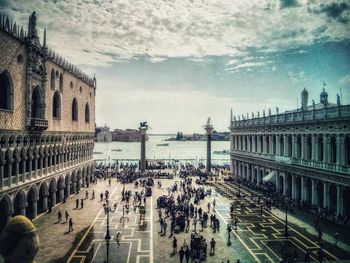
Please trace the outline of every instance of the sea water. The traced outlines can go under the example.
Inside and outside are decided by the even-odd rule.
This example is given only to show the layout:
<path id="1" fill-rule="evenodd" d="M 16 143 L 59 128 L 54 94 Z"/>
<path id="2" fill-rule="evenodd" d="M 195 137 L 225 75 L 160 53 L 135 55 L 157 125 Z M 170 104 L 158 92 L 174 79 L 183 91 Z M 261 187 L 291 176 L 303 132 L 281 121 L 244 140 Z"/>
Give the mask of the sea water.
<path id="1" fill-rule="evenodd" d="M 146 160 L 158 160 L 169 161 L 178 160 L 183 163 L 188 162 L 192 163 L 205 162 L 206 158 L 206 141 L 164 141 L 171 136 L 160 135 L 154 136 L 150 135 L 148 141 L 146 141 Z M 98 163 L 99 161 L 106 162 L 112 162 L 115 160 L 132 162 L 140 159 L 140 152 L 141 146 L 140 142 L 96 142 L 94 150 L 94 158 Z M 229 162 L 229 154 L 215 154 L 214 151 L 218 151 L 229 150 L 230 146 L 230 141 L 212 141 L 211 145 L 212 155 L 212 162 L 220 164 L 227 163 Z M 157 146 L 157 144 L 163 144 L 168 142 L 169 146 Z"/>

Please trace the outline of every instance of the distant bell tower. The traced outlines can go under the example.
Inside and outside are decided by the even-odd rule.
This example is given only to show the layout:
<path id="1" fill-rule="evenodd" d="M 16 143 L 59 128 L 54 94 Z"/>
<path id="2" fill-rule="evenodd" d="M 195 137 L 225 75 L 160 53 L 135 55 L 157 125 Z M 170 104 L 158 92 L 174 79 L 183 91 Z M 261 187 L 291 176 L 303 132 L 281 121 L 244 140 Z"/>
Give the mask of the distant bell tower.
<path id="1" fill-rule="evenodd" d="M 308 92 L 305 87 L 301 93 L 301 106 L 302 110 L 307 110 L 308 100 Z"/>

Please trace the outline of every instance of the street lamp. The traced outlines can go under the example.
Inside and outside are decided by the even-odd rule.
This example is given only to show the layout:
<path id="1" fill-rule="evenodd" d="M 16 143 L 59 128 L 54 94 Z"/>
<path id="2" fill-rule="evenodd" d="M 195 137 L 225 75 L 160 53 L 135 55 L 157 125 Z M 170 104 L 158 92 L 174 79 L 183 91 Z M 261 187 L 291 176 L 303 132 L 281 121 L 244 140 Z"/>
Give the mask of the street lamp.
<path id="1" fill-rule="evenodd" d="M 106 206 L 107 220 L 107 228 L 105 238 L 105 239 L 108 243 L 110 239 L 111 239 L 109 227 L 109 201 L 107 198 L 106 202 Z"/>
<path id="2" fill-rule="evenodd" d="M 289 199 L 285 198 L 285 237 L 288 238 L 288 200 Z"/>

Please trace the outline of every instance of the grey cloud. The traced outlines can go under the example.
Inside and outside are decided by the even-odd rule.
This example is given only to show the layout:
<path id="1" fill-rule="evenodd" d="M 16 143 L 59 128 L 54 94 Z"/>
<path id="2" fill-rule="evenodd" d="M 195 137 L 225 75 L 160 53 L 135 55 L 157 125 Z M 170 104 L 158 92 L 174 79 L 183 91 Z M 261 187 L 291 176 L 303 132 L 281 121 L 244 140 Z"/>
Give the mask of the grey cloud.
<path id="1" fill-rule="evenodd" d="M 281 9 L 286 8 L 296 7 L 300 5 L 298 1 L 296 0 L 280 0 L 280 7 Z"/>
<path id="2" fill-rule="evenodd" d="M 342 23 L 348 23 L 350 18 L 349 16 L 350 10 L 350 5 L 346 2 L 342 2 L 338 3 L 332 2 L 334 3 L 325 4 L 321 4 L 319 7 L 315 8 L 309 8 L 309 12 L 318 14 L 322 14 L 322 13 L 326 14 L 328 18 L 334 19 Z"/>

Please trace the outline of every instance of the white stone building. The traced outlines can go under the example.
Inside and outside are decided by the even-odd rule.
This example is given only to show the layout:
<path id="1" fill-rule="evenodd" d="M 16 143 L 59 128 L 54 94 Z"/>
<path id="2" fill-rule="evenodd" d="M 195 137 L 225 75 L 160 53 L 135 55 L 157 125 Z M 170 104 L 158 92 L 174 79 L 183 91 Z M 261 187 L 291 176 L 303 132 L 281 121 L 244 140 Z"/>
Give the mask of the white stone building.
<path id="1" fill-rule="evenodd" d="M 231 135 L 231 171 L 234 176 L 259 185 L 267 181 L 274 183 L 277 192 L 295 200 L 304 201 L 311 205 L 326 208 L 333 213 L 350 217 L 350 105 L 341 105 L 339 96 L 337 94 L 337 104 L 328 103 L 328 95 L 324 88 L 320 95 L 320 103 L 313 102 L 308 106 L 308 92 L 304 89 L 301 95 L 301 109 L 279 113 L 276 107 L 276 114 L 272 115 L 270 110 L 262 116 L 251 114 L 251 118 L 243 116 L 236 118 L 231 117 L 230 131 Z"/>

